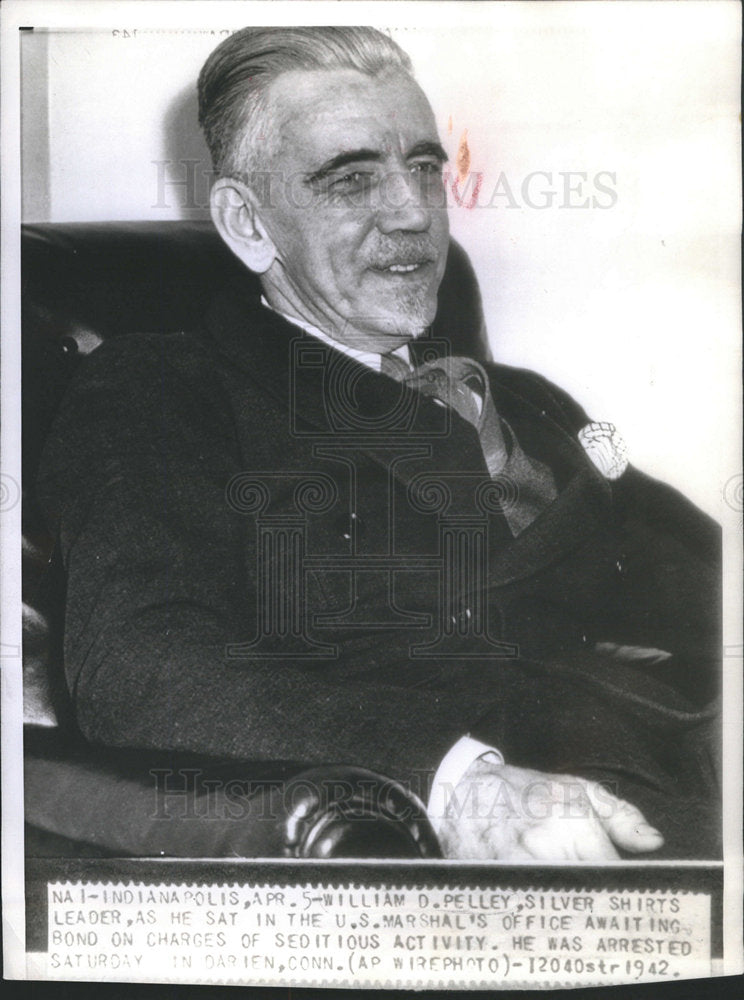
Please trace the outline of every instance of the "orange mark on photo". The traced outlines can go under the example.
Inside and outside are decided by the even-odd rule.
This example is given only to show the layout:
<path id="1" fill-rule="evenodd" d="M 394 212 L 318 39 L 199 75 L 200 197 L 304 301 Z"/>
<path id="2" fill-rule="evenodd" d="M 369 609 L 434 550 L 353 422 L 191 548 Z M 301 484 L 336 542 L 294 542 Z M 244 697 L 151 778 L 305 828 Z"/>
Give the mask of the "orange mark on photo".
<path id="1" fill-rule="evenodd" d="M 456 157 L 456 164 L 458 172 L 459 181 L 464 182 L 468 175 L 471 161 L 470 152 L 467 140 L 467 128 L 462 133 L 460 140 Z"/>

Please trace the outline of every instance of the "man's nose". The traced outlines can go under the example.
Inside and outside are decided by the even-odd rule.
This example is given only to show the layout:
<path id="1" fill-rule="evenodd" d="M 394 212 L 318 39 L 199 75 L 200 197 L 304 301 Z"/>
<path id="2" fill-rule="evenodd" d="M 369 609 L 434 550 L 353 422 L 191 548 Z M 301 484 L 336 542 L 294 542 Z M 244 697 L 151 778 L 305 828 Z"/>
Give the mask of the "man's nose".
<path id="1" fill-rule="evenodd" d="M 379 188 L 379 197 L 380 201 L 377 218 L 377 225 L 381 232 L 386 233 L 402 230 L 424 232 L 431 226 L 431 210 L 426 204 L 417 177 L 404 169 L 385 174 Z"/>

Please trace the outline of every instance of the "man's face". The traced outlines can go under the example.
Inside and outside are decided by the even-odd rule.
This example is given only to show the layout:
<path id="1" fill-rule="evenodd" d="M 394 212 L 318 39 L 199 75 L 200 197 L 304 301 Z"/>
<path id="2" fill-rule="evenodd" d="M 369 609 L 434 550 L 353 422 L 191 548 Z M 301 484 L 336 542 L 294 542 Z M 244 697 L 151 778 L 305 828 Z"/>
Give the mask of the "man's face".
<path id="1" fill-rule="evenodd" d="M 276 78 L 269 91 L 271 126 L 279 131 L 279 148 L 270 168 L 273 177 L 271 203 L 259 212 L 277 250 L 277 258 L 262 278 L 270 304 L 316 325 L 327 333 L 360 349 L 385 353 L 423 332 L 435 316 L 437 290 L 445 268 L 449 234 L 442 178 L 443 153 L 429 104 L 416 82 L 401 72 L 373 78 L 352 70 L 293 71 Z"/>

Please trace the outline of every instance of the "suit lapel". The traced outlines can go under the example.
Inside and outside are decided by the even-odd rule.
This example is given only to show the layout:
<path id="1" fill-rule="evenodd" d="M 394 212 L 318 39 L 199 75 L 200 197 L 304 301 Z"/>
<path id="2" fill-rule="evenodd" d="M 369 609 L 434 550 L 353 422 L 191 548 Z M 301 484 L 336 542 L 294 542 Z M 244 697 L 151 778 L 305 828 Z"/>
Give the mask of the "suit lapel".
<path id="1" fill-rule="evenodd" d="M 554 472 L 559 490 L 558 498 L 521 534 L 499 550 L 491 564 L 490 583 L 498 586 L 533 575 L 547 565 L 556 562 L 584 544 L 602 528 L 606 530 L 612 519 L 612 492 L 608 481 L 604 479 L 589 458 L 576 437 L 567 431 L 549 411 L 540 407 L 513 388 L 501 375 L 497 365 L 492 370 L 492 390 L 497 410 L 508 421 L 526 454 L 547 463 Z"/>

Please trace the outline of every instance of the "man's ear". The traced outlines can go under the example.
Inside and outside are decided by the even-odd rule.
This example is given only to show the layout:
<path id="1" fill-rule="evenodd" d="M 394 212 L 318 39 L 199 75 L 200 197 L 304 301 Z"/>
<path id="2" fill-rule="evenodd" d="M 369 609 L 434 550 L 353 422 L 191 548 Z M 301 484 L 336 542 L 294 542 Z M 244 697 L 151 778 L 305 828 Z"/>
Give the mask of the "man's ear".
<path id="1" fill-rule="evenodd" d="M 234 178 L 223 177 L 216 180 L 210 194 L 210 210 L 212 219 L 222 238 L 230 248 L 251 271 L 261 275 L 270 268 L 276 256 L 276 248 L 258 214 L 256 198 L 252 190 L 245 184 Z"/>

